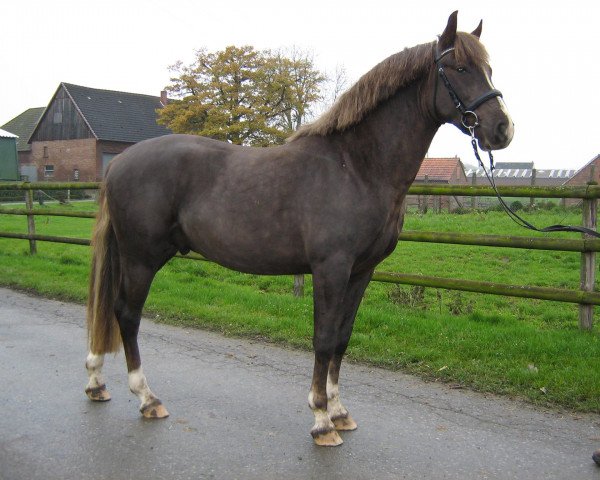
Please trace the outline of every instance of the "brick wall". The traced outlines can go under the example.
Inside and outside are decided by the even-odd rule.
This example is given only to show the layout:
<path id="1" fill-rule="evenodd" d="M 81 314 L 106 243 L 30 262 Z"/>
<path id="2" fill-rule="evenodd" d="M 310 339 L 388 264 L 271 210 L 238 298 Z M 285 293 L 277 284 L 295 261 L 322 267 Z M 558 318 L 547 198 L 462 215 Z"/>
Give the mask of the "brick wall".
<path id="1" fill-rule="evenodd" d="M 600 155 L 598 155 L 574 175 L 566 184 L 570 186 L 585 185 L 589 182 L 593 182 L 600 183 Z"/>
<path id="2" fill-rule="evenodd" d="M 31 160 L 37 167 L 39 181 L 73 181 L 75 169 L 79 171 L 79 181 L 96 181 L 97 166 L 96 139 L 80 139 L 78 140 L 36 141 L 32 142 Z M 54 170 L 51 176 L 45 175 L 45 166 L 53 166 Z"/>
<path id="3" fill-rule="evenodd" d="M 127 143 L 99 141 L 95 139 L 79 139 L 75 140 L 39 141 L 34 141 L 28 163 L 37 165 L 38 181 L 75 181 L 75 169 L 79 174 L 78 181 L 97 181 L 102 180 L 103 154 L 118 154 L 132 144 Z M 45 166 L 54 166 L 53 176 L 48 176 Z"/>

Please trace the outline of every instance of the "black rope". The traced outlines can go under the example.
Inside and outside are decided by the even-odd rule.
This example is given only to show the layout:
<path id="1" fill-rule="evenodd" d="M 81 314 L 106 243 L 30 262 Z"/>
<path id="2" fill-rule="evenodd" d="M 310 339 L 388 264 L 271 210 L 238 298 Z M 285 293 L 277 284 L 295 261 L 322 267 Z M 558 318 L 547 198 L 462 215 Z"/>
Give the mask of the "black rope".
<path id="1" fill-rule="evenodd" d="M 494 172 L 495 168 L 491 151 L 487 151 L 490 161 L 490 174 L 484 165 L 479 153 L 476 139 L 472 135 L 471 142 L 475 156 L 483 170 L 497 197 L 501 205 L 510 218 L 521 227 L 531 230 L 543 233 L 556 232 L 573 232 L 586 234 L 600 239 L 600 233 L 588 228 L 581 226 L 559 225 L 553 225 L 543 228 L 538 228 L 520 216 L 508 206 L 498 191 L 495 183 Z"/>

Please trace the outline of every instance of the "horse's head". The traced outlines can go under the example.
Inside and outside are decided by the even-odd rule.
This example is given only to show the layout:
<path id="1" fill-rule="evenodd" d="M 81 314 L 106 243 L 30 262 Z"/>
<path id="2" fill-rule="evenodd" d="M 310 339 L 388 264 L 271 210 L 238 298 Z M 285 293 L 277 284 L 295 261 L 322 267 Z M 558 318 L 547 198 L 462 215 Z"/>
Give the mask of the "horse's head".
<path id="1" fill-rule="evenodd" d="M 457 32 L 457 11 L 449 17 L 447 26 L 435 45 L 435 79 L 431 81 L 433 92 L 433 112 L 440 122 L 453 124 L 466 134 L 474 135 L 483 150 L 493 150 L 505 148 L 510 144 L 514 131 L 514 125 L 502 99 L 502 94 L 492 86 L 491 71 L 486 50 L 479 40 L 482 28 L 482 23 L 470 34 L 463 32 Z"/>

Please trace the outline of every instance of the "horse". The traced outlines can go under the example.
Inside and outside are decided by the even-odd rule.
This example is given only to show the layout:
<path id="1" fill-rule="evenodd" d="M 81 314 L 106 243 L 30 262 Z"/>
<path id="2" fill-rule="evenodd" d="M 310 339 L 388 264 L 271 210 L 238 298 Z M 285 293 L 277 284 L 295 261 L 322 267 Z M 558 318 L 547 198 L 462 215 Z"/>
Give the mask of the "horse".
<path id="1" fill-rule="evenodd" d="M 482 21 L 472 33 L 457 32 L 457 12 L 452 13 L 438 40 L 403 50 L 382 61 L 362 77 L 321 117 L 297 131 L 283 145 L 261 148 L 235 145 L 193 135 L 169 135 L 143 141 L 128 148 L 110 163 L 99 197 L 99 209 L 92 239 L 93 251 L 87 312 L 89 354 L 85 360 L 89 380 L 85 390 L 91 401 L 106 401 L 111 398 L 102 375 L 105 354 L 117 351 L 123 344 L 130 390 L 139 398 L 141 415 L 148 418 L 164 418 L 170 413 L 150 389 L 141 364 L 137 339 L 143 306 L 155 274 L 177 253 L 195 252 L 231 270 L 262 275 L 312 274 L 314 294 L 314 366 L 308 401 L 316 422 L 310 431 L 315 445 L 332 447 L 343 443 L 339 432 L 358 428 L 339 396 L 339 373 L 360 302 L 376 266 L 395 249 L 403 220 L 402 202 L 439 127 L 448 122 L 477 141 L 482 150 L 504 149 L 510 143 L 515 129 L 499 91 L 493 88 L 488 54 L 480 41 Z"/>

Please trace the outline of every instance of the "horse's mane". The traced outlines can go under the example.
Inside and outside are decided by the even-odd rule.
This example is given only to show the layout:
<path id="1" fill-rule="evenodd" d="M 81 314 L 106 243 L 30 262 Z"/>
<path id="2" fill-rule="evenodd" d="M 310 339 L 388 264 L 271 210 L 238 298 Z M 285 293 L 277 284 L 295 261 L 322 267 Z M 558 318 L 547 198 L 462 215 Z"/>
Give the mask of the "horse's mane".
<path id="1" fill-rule="evenodd" d="M 323 136 L 336 132 L 341 132 L 358 123 L 381 103 L 388 99 L 400 89 L 407 86 L 429 72 L 434 62 L 434 41 L 412 47 L 392 55 L 377 65 L 363 76 L 335 102 L 333 106 L 315 121 L 302 127 L 288 138 L 288 142 L 306 136 Z M 488 64 L 488 55 L 484 47 L 475 36 L 464 32 L 457 32 L 455 44 L 455 57 L 458 63 L 471 62 L 476 65 Z"/>

